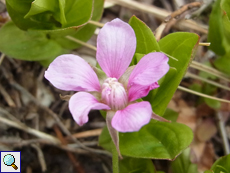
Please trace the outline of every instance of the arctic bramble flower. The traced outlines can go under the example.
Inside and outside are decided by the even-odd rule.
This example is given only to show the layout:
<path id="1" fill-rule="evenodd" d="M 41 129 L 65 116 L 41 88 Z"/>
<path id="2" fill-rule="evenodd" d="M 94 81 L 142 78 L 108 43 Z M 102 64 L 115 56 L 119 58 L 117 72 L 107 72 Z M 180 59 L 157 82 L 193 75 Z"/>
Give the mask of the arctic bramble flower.
<path id="1" fill-rule="evenodd" d="M 64 90 L 80 91 L 73 95 L 69 101 L 69 108 L 75 121 L 80 125 L 82 125 L 88 121 L 88 114 L 90 110 L 107 110 L 107 124 L 110 122 L 113 128 L 120 132 L 130 132 L 137 131 L 143 126 L 149 122 L 153 113 L 150 103 L 146 101 L 136 102 L 137 99 L 144 97 L 153 89 L 159 87 L 157 81 L 169 71 L 168 58 L 162 53 L 157 52 L 147 54 L 140 60 L 136 66 L 128 67 L 134 55 L 136 47 L 136 38 L 133 29 L 126 23 L 118 19 L 114 19 L 113 21 L 106 23 L 99 33 L 97 41 L 97 49 L 96 58 L 101 68 L 104 72 L 104 78 L 98 77 L 93 68 L 84 60 L 78 56 L 68 54 L 57 57 L 50 65 L 48 69 L 45 73 L 45 78 L 49 80 L 53 85 L 59 89 Z"/>

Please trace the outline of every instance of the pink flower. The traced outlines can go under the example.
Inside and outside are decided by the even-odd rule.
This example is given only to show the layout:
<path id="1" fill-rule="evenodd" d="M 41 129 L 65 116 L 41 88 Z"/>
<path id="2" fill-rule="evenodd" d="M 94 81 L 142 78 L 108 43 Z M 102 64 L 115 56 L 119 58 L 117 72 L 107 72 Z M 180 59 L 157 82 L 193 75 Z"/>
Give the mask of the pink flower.
<path id="1" fill-rule="evenodd" d="M 168 58 L 162 53 L 155 52 L 147 54 L 140 60 L 136 66 L 128 67 L 131 62 L 135 52 L 136 46 L 136 39 L 135 34 L 131 26 L 119 19 L 114 19 L 113 21 L 106 23 L 99 33 L 97 41 L 97 51 L 96 58 L 101 68 L 104 72 L 106 77 L 102 80 L 88 63 L 78 56 L 69 54 L 59 56 L 51 63 L 48 69 L 45 73 L 45 78 L 49 80 L 57 89 L 79 91 L 70 98 L 69 104 L 69 108 L 75 121 L 80 125 L 82 125 L 88 121 L 88 114 L 90 110 L 107 110 L 107 114 L 110 118 L 107 122 L 109 121 L 114 129 L 120 132 L 130 132 L 137 131 L 143 126 L 149 123 L 153 113 L 150 103 L 146 101 L 138 102 L 134 101 L 147 95 L 148 95 L 149 91 L 158 87 L 159 87 L 157 81 L 165 75 L 169 71 Z"/>

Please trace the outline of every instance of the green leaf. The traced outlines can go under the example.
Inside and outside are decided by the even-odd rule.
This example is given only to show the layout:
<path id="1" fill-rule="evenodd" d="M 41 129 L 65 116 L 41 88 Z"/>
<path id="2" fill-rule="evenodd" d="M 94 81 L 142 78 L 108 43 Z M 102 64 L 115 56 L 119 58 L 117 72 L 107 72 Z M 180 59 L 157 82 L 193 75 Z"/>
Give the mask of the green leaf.
<path id="1" fill-rule="evenodd" d="M 29 17 L 35 18 L 34 15 L 35 15 L 46 12 L 52 12 L 54 15 L 55 20 L 56 20 L 62 24 L 65 24 L 66 22 L 66 20 L 64 12 L 65 3 L 60 3 L 64 1 L 61 0 L 57 2 L 57 0 L 51 0 L 47 1 L 41 0 L 34 0 L 31 5 L 31 7 L 29 11 L 24 17 L 25 18 L 31 18 Z M 41 22 L 43 21 L 38 21 Z"/>
<path id="2" fill-rule="evenodd" d="M 70 28 L 75 28 L 79 27 L 84 24 L 85 24 L 91 19 L 93 7 L 93 0 L 48 0 L 50 1 L 44 0 L 17 0 L 19 1 L 11 0 L 6 0 L 7 9 L 11 18 L 16 25 L 20 28 L 24 30 L 32 29 L 37 30 L 44 30 L 48 31 L 57 30 L 61 32 L 65 29 Z"/>
<path id="3" fill-rule="evenodd" d="M 185 125 L 177 123 L 172 122 L 172 123 L 161 122 L 157 122 L 152 119 L 149 124 L 145 125 L 141 130 L 137 132 L 127 133 L 119 133 L 120 145 L 120 150 L 122 155 L 131 157 L 140 158 L 163 159 L 172 160 L 178 155 L 186 148 L 188 147 L 191 142 L 193 138 L 193 134 L 190 128 Z M 110 145 L 111 139 L 108 132 L 107 127 L 105 127 L 102 133 L 99 138 L 99 145 L 110 151 L 111 151 Z"/>
<path id="4" fill-rule="evenodd" d="M 187 149 L 183 151 L 181 155 L 176 158 L 175 161 L 173 161 L 171 165 L 172 167 L 172 172 L 175 173 L 198 173 L 197 166 L 196 164 L 192 164 L 190 160 L 190 148 L 187 148 Z"/>
<path id="5" fill-rule="evenodd" d="M 149 93 L 148 97 L 144 99 L 147 100 L 152 104 L 153 111 L 157 114 L 161 116 L 163 115 L 166 108 L 173 95 L 181 81 L 188 68 L 189 64 L 192 60 L 199 41 L 199 36 L 193 33 L 189 33 L 179 32 L 171 34 L 170 34 L 163 38 L 159 41 L 159 45 L 161 49 L 162 52 L 164 52 L 169 55 L 176 58 L 178 61 L 172 60 L 174 59 L 169 58 L 169 66 L 174 68 L 177 70 L 174 70 L 171 68 L 169 72 L 165 75 L 163 82 L 160 83 L 160 87 L 153 91 Z"/>
<path id="6" fill-rule="evenodd" d="M 222 11 L 220 7 L 220 1 L 222 0 L 217 0 L 214 4 L 213 6 L 211 16 L 210 14 L 209 24 L 208 41 L 212 43 L 211 44 L 209 47 L 209 49 L 213 50 L 216 54 L 220 55 L 224 55 L 226 52 L 225 48 L 223 44 L 224 44 L 225 36 L 224 37 L 223 23 L 221 18 L 222 14 Z"/>
<path id="7" fill-rule="evenodd" d="M 229 69 L 230 65 L 230 57 L 229 59 L 230 52 L 226 53 L 224 56 L 217 58 L 214 62 L 214 64 L 216 67 L 217 68 L 221 71 L 229 75 L 230 75 L 230 67 Z"/>
<path id="8" fill-rule="evenodd" d="M 71 36 L 77 39 L 85 42 L 89 40 L 93 35 L 96 28 L 97 28 L 95 25 L 89 24 L 87 24 L 81 27 L 81 28 L 74 32 L 69 34 Z M 64 48 L 69 49 L 75 49 L 81 46 L 81 45 L 70 40 L 64 37 L 59 37 L 55 34 L 56 35 L 50 36 L 54 39 Z M 103 8 L 104 0 L 95 0 L 94 3 L 94 7 L 92 19 L 94 21 L 99 21 L 101 17 L 103 12 Z"/>
<path id="9" fill-rule="evenodd" d="M 222 10 L 223 16 L 222 14 L 222 19 L 224 31 L 224 35 L 227 41 L 226 41 L 227 43 L 224 42 L 224 47 L 225 45 L 226 52 L 230 51 L 229 47 L 228 47 L 230 43 L 230 22 L 228 18 L 226 13 L 223 11 Z"/>
<path id="10" fill-rule="evenodd" d="M 68 52 L 65 50 L 58 44 L 54 41 L 47 38 L 46 34 L 40 32 L 34 31 L 23 31 L 16 27 L 12 22 L 9 22 L 3 26 L 0 30 L 0 51 L 6 54 L 7 55 L 17 59 L 33 61 L 53 59 L 59 55 Z"/>
<path id="11" fill-rule="evenodd" d="M 120 173 L 156 173 L 155 168 L 151 160 L 149 159 L 144 159 L 134 158 L 126 157 L 122 159 L 119 164 L 120 168 Z"/>
<path id="12" fill-rule="evenodd" d="M 209 84 L 204 84 L 203 87 L 202 93 L 209 95 L 212 95 L 216 93 L 217 91 L 217 87 Z M 210 99 L 206 98 L 204 98 L 205 103 L 209 106 L 214 109 L 218 109 L 222 106 L 221 105 L 220 101 Z"/>
<path id="13" fill-rule="evenodd" d="M 83 0 L 85 1 L 79 0 L 65 0 L 65 14 L 67 22 L 62 28 L 70 27 L 75 26 L 79 26 L 85 23 L 89 20 L 90 20 L 93 10 L 93 0 Z"/>
<path id="14" fill-rule="evenodd" d="M 222 157 L 215 162 L 211 168 L 211 170 L 215 173 L 220 173 L 222 171 L 224 173 L 230 173 L 230 163 L 229 165 L 230 161 L 230 153 L 229 155 Z"/>
<path id="15" fill-rule="evenodd" d="M 220 109 L 221 105 L 220 101 L 215 100 L 206 98 L 204 98 L 206 104 L 212 108 L 215 109 Z"/>
<path id="16" fill-rule="evenodd" d="M 133 28 L 136 36 L 137 42 L 136 53 L 145 54 L 147 54 L 151 52 L 158 51 L 159 53 L 160 49 L 159 46 L 152 31 L 151 30 L 147 25 L 135 16 L 133 16 L 129 21 L 130 26 Z"/>
<path id="17" fill-rule="evenodd" d="M 229 66 L 230 62 L 229 56 L 230 54 L 230 22 L 229 18 L 230 14 L 230 6 L 229 1 L 223 0 L 217 0 L 214 5 L 213 8 L 212 12 L 210 16 L 208 40 L 209 41 L 211 42 L 211 46 L 209 48 L 212 50 L 217 54 L 221 56 L 222 57 L 217 58 L 214 64 L 219 70 L 227 74 L 230 74 Z"/>
<path id="18" fill-rule="evenodd" d="M 228 20 L 230 20 L 230 5 L 229 0 L 221 0 L 221 6 L 223 10 L 224 10 L 228 17 Z"/>
<path id="19" fill-rule="evenodd" d="M 174 110 L 167 108 L 163 116 L 163 118 L 164 118 L 173 122 L 177 122 L 176 121 L 178 117 L 179 113 L 174 111 Z"/>
<path id="20" fill-rule="evenodd" d="M 203 173 L 215 173 L 213 171 L 209 170 L 208 170 Z"/>

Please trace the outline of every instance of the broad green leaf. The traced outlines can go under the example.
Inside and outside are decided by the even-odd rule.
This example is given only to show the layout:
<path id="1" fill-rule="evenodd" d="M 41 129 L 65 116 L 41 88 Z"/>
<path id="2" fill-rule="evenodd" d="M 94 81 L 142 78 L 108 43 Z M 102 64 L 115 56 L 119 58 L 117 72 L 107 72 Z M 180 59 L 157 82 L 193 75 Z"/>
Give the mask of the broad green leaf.
<path id="1" fill-rule="evenodd" d="M 143 127 L 140 131 L 131 133 L 119 133 L 120 145 L 120 150 L 122 155 L 131 157 L 140 158 L 163 159 L 172 160 L 186 148 L 188 147 L 191 142 L 193 138 L 193 134 L 190 128 L 185 125 L 177 123 L 172 122 L 172 123 L 161 122 L 157 122 L 151 119 L 151 122 Z M 110 145 L 111 139 L 108 132 L 107 128 L 105 127 L 99 139 L 99 144 L 106 149 L 111 151 Z"/>
<path id="2" fill-rule="evenodd" d="M 12 0 L 6 0 L 6 4 L 7 10 L 10 16 L 13 21 L 19 28 L 23 30 L 27 30 L 29 28 L 35 28 L 39 27 L 40 23 L 35 22 L 29 19 L 25 19 L 24 16 L 26 15 L 30 8 L 31 4 L 34 1 L 32 0 L 27 0 L 21 1 L 23 0 L 18 1 Z M 48 28 L 52 27 L 52 24 L 50 23 L 45 23 L 41 26 L 44 28 Z"/>
<path id="3" fill-rule="evenodd" d="M 225 45 L 226 52 L 230 51 L 229 47 L 228 47 L 230 44 L 230 22 L 228 18 L 226 13 L 223 11 L 222 10 L 223 15 L 221 16 L 222 18 L 224 33 L 224 35 L 227 41 L 226 41 L 227 43 L 224 42 L 224 47 Z"/>
<path id="4" fill-rule="evenodd" d="M 222 8 L 226 13 L 228 17 L 228 20 L 230 20 L 230 5 L 229 0 L 221 0 L 221 6 Z"/>
<path id="5" fill-rule="evenodd" d="M 153 110 L 155 113 L 161 116 L 163 115 L 166 108 L 173 95 L 181 81 L 188 68 L 189 64 L 192 60 L 199 41 L 199 36 L 193 33 L 190 33 L 178 32 L 176 33 L 170 34 L 163 38 L 159 41 L 159 44 L 161 51 L 177 59 L 178 61 L 172 60 L 174 59 L 169 58 L 169 63 L 170 67 L 174 68 L 177 70 L 170 69 L 170 70 L 165 76 L 163 82 L 160 83 L 160 87 L 156 89 L 149 93 L 147 100 L 151 102 Z"/>
<path id="6" fill-rule="evenodd" d="M 230 67 L 229 69 L 230 65 L 230 56 L 229 58 L 230 52 L 227 53 L 227 54 L 221 57 L 217 58 L 214 62 L 214 64 L 216 67 L 217 68 L 221 71 L 229 75 L 230 75 Z"/>
<path id="7" fill-rule="evenodd" d="M 178 117 L 179 113 L 174 111 L 171 109 L 167 108 L 163 116 L 164 118 L 173 122 L 177 122 L 176 121 Z"/>
<path id="8" fill-rule="evenodd" d="M 187 148 L 187 149 L 183 151 L 181 155 L 180 155 L 173 161 L 171 165 L 172 167 L 172 172 L 175 173 L 198 173 L 197 166 L 196 164 L 192 164 L 190 160 L 190 148 Z"/>
<path id="9" fill-rule="evenodd" d="M 215 173 L 219 173 L 221 172 L 226 173 L 230 173 L 230 163 L 229 165 L 230 161 L 230 153 L 229 155 L 222 157 L 216 161 L 213 165 L 210 170 L 211 170 Z"/>
<path id="10" fill-rule="evenodd" d="M 25 60 L 33 61 L 42 60 L 53 59 L 59 55 L 68 52 L 65 50 L 58 44 L 55 41 L 48 39 L 46 34 L 40 32 L 34 31 L 23 31 L 16 27 L 12 22 L 9 22 L 3 26 L 0 30 L 0 51 L 11 57 L 18 59 Z"/>
<path id="11" fill-rule="evenodd" d="M 96 28 L 96 26 L 91 24 L 86 24 L 76 31 L 70 34 L 69 35 L 80 40 L 85 42 L 89 40 L 93 35 Z M 67 39 L 68 38 L 63 37 L 59 37 L 55 34 L 54 36 L 50 36 L 54 39 L 64 48 L 69 49 L 74 49 L 80 47 L 81 45 L 72 41 Z M 101 17 L 103 12 L 103 8 L 104 0 L 94 0 L 94 7 L 92 19 L 94 21 L 99 21 Z"/>
<path id="12" fill-rule="evenodd" d="M 53 16 L 57 22 L 58 21 L 61 24 L 66 24 L 67 21 L 66 20 L 64 11 L 65 5 L 65 0 L 51 0 L 47 1 L 41 0 L 34 0 L 29 11 L 24 17 L 25 18 L 30 18 L 37 20 L 42 23 L 43 22 L 41 16 L 37 15 L 40 17 L 36 18 L 35 15 L 47 12 L 51 16 L 53 13 Z M 47 22 L 49 22 L 48 20 Z"/>
<path id="13" fill-rule="evenodd" d="M 220 109 L 221 105 L 220 101 L 215 100 L 206 98 L 204 98 L 206 104 L 212 108 L 215 109 Z"/>
<path id="14" fill-rule="evenodd" d="M 121 160 L 120 161 L 119 163 L 120 169 L 119 173 L 156 173 L 155 168 L 151 160 L 149 159 L 144 159 L 134 158 L 126 157 Z"/>
<path id="15" fill-rule="evenodd" d="M 217 54 L 221 56 L 215 60 L 214 65 L 221 71 L 227 74 L 230 74 L 229 66 L 230 62 L 230 57 L 229 59 L 230 53 L 230 19 L 229 21 L 230 10 L 229 12 L 230 6 L 229 1 L 223 0 L 217 0 L 214 5 L 213 8 L 212 12 L 210 16 L 208 40 L 209 41 L 211 42 L 211 46 L 209 48 L 215 52 Z"/>
<path id="16" fill-rule="evenodd" d="M 145 57 L 145 54 L 135 53 L 132 61 L 133 61 L 133 65 L 136 65 L 140 60 L 144 55 Z"/>
<path id="17" fill-rule="evenodd" d="M 147 25 L 135 16 L 133 16 L 129 21 L 129 23 L 133 29 L 134 29 L 137 41 L 136 53 L 144 54 L 148 54 L 148 53 L 156 51 L 159 52 L 160 50 L 159 46 L 152 31 L 151 30 Z"/>
<path id="18" fill-rule="evenodd" d="M 216 87 L 209 84 L 206 84 L 206 83 L 202 85 L 200 84 L 194 83 L 196 84 L 192 84 L 189 88 L 192 90 L 205 94 L 209 95 L 213 95 L 216 91 L 217 89 Z M 200 98 L 200 100 L 198 101 L 204 102 L 209 106 L 214 109 L 219 109 L 221 105 L 221 103 L 219 101 L 206 98 Z"/>
<path id="19" fill-rule="evenodd" d="M 209 170 L 208 170 L 203 173 L 215 173 L 213 171 Z"/>
<path id="20" fill-rule="evenodd" d="M 32 29 L 37 30 L 44 30 L 48 31 L 57 30 L 60 32 L 68 28 L 76 28 L 81 26 L 86 23 L 91 19 L 93 7 L 93 0 L 48 0 L 50 1 L 44 0 L 16 0 L 18 1 L 12 0 L 6 0 L 7 9 L 11 18 L 16 25 L 20 28 L 24 30 Z"/>
<path id="21" fill-rule="evenodd" d="M 70 27 L 75 26 L 79 26 L 85 23 L 89 20 L 90 20 L 92 15 L 93 9 L 93 0 L 83 0 L 85 1 L 79 0 L 65 0 L 65 14 L 67 22 L 62 28 Z"/>
<path id="22" fill-rule="evenodd" d="M 202 93 L 209 95 L 212 95 L 216 93 L 217 91 L 217 87 L 206 83 L 203 85 Z M 206 98 L 204 98 L 205 103 L 209 106 L 214 109 L 218 109 L 222 106 L 221 105 L 220 101 L 210 99 Z"/>
<path id="23" fill-rule="evenodd" d="M 224 55 L 226 52 L 225 48 L 223 44 L 226 42 L 224 34 L 223 24 L 222 17 L 222 9 L 220 8 L 220 4 L 221 0 L 217 0 L 214 4 L 213 6 L 211 16 L 210 14 L 209 24 L 208 41 L 212 43 L 211 44 L 209 47 L 209 49 L 213 50 L 216 54 L 220 55 Z"/>

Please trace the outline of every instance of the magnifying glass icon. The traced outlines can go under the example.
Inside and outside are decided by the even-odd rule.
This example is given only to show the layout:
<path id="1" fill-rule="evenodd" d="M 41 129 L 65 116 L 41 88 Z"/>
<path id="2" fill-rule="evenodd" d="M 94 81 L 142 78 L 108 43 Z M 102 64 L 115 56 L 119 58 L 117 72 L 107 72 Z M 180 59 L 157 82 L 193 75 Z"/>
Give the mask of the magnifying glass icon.
<path id="1" fill-rule="evenodd" d="M 15 164 L 15 159 L 13 155 L 9 154 L 8 154 L 4 156 L 3 160 L 4 164 L 8 166 L 12 166 L 16 171 L 18 168 Z"/>

